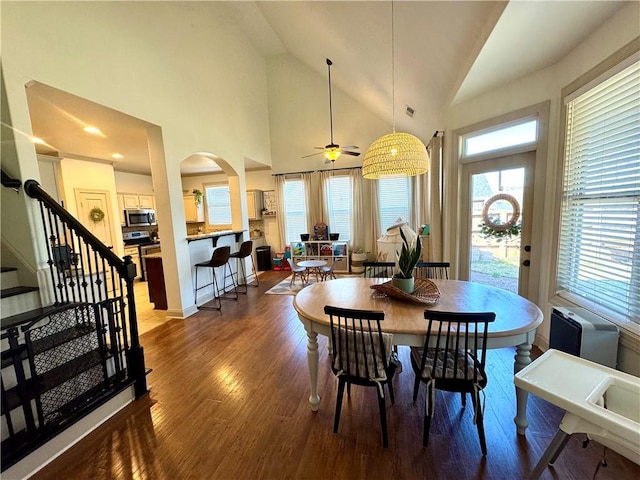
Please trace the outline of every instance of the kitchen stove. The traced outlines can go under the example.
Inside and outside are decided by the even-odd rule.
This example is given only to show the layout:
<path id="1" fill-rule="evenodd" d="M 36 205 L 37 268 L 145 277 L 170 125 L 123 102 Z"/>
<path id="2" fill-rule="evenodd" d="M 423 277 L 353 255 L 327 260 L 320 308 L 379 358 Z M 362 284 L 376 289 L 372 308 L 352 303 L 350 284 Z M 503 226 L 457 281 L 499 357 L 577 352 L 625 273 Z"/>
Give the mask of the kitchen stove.
<path id="1" fill-rule="evenodd" d="M 146 265 L 143 256 L 152 253 L 157 253 L 161 251 L 159 239 L 152 240 L 150 233 L 147 231 L 134 231 L 123 233 L 123 239 L 125 247 L 125 254 L 131 255 L 133 260 L 137 265 L 137 272 L 141 281 L 146 281 Z"/>

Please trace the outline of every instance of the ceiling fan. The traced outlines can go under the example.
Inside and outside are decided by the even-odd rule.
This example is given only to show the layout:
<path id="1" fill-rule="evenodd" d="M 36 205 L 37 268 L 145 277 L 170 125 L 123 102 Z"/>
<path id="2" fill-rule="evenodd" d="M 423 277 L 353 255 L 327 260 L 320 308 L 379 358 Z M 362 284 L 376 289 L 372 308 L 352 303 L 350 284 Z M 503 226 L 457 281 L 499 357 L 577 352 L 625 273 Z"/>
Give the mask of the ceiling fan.
<path id="1" fill-rule="evenodd" d="M 329 97 L 330 119 L 330 132 L 331 138 L 330 143 L 324 147 L 314 147 L 324 151 L 303 156 L 302 158 L 305 158 L 323 153 L 326 158 L 325 164 L 326 163 L 334 162 L 341 154 L 356 156 L 360 156 L 360 152 L 354 152 L 349 149 L 358 149 L 359 147 L 354 145 L 342 147 L 339 145 L 334 143 L 333 136 L 332 102 L 331 79 L 331 69 L 332 61 L 327 58 L 326 61 L 328 68 Z"/>

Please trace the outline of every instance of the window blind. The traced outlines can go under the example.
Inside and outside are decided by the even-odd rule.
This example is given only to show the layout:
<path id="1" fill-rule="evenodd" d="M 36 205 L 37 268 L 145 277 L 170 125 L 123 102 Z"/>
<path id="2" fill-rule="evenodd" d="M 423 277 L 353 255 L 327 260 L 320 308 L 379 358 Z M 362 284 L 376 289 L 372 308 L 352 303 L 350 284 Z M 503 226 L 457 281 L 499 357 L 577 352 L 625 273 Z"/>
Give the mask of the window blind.
<path id="1" fill-rule="evenodd" d="M 230 225 L 232 222 L 229 188 L 226 184 L 222 186 L 205 186 L 205 191 L 207 207 L 207 219 L 209 225 Z"/>
<path id="2" fill-rule="evenodd" d="M 589 308 L 640 323 L 640 62 L 636 62 L 568 102 L 567 113 L 565 157 L 557 280 L 558 294 Z"/>
<path id="3" fill-rule="evenodd" d="M 351 233 L 352 195 L 353 191 L 351 183 L 351 178 L 348 176 L 331 176 L 325 186 L 325 197 L 327 201 L 328 217 L 330 233 L 340 233 L 339 241 L 349 241 L 351 238 Z"/>
<path id="4" fill-rule="evenodd" d="M 400 176 L 391 176 L 387 177 L 381 177 L 378 181 L 378 197 L 380 225 L 383 231 L 395 223 L 398 218 L 402 218 L 405 221 L 409 221 L 410 187 L 409 177 Z"/>
<path id="5" fill-rule="evenodd" d="M 306 207 L 304 183 L 301 179 L 286 179 L 284 187 L 285 220 L 286 230 L 286 243 L 290 244 L 293 242 L 300 241 L 300 233 L 312 233 L 307 231 L 307 211 Z"/>

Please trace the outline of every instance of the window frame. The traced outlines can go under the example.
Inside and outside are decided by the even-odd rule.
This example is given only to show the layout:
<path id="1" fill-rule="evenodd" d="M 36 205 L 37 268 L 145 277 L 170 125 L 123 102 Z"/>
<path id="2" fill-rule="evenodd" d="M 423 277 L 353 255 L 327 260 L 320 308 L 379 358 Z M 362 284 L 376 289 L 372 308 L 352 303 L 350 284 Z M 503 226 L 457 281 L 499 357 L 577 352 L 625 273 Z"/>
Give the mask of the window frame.
<path id="1" fill-rule="evenodd" d="M 300 241 L 299 233 L 308 233 L 312 234 L 314 232 L 306 232 L 308 221 L 308 209 L 306 203 L 306 188 L 304 179 L 301 177 L 285 177 L 284 181 L 285 185 L 283 187 L 283 202 L 285 210 L 283 213 L 285 221 L 285 237 L 284 241 L 285 245 L 291 245 L 292 243 Z M 305 231 L 294 233 L 289 231 L 290 226 L 287 220 L 289 213 L 287 209 L 288 202 L 287 197 L 287 182 L 299 182 L 302 188 L 302 202 L 304 205 L 304 219 Z M 289 238 L 289 232 L 293 235 L 298 235 L 298 237 Z"/>
<path id="2" fill-rule="evenodd" d="M 336 174 L 327 178 L 325 184 L 323 187 L 325 194 L 325 199 L 329 228 L 330 233 L 340 233 L 339 241 L 350 242 L 352 238 L 351 228 L 353 217 L 353 183 L 350 174 Z M 349 231 L 345 232 L 341 231 L 335 232 L 331 226 L 337 222 L 332 222 L 334 214 L 332 210 L 331 193 L 331 187 L 330 185 L 331 181 L 336 179 L 346 180 L 349 184 L 347 189 L 349 193 L 347 216 L 348 221 L 346 227 Z"/>
<path id="3" fill-rule="evenodd" d="M 389 176 L 384 176 L 379 179 L 377 183 L 378 195 L 378 210 L 377 215 L 380 228 L 380 232 L 384 232 L 389 227 L 395 223 L 398 217 L 394 218 L 392 223 L 388 225 L 383 225 L 383 218 L 381 210 L 383 203 L 381 192 L 381 182 L 387 179 L 405 179 L 407 186 L 406 209 L 406 216 L 402 216 L 402 220 L 406 222 L 411 222 L 411 216 L 412 188 L 410 178 L 400 175 L 391 175 Z"/>
<path id="4" fill-rule="evenodd" d="M 215 183 L 209 183 L 203 184 L 204 193 L 205 219 L 207 227 L 217 228 L 223 226 L 230 226 L 232 223 L 232 214 L 229 184 L 222 182 L 217 182 Z M 225 186 L 229 195 L 229 217 L 231 221 L 228 223 L 210 223 L 209 209 L 210 209 L 208 196 L 207 189 L 212 188 L 220 188 Z"/>
<path id="5" fill-rule="evenodd" d="M 553 244 L 558 254 L 553 258 L 549 281 L 549 298 L 552 306 L 575 306 L 582 307 L 605 318 L 620 327 L 621 336 L 640 346 L 640 323 L 635 322 L 626 316 L 608 309 L 604 306 L 569 292 L 561 292 L 558 280 L 558 274 L 560 266 L 559 252 L 560 252 L 562 212 L 566 158 L 568 103 L 579 96 L 597 86 L 629 66 L 640 60 L 640 41 L 636 39 L 623 47 L 602 62 L 562 89 L 560 99 L 561 110 L 558 142 L 559 170 L 556 179 L 556 194 L 555 199 Z"/>

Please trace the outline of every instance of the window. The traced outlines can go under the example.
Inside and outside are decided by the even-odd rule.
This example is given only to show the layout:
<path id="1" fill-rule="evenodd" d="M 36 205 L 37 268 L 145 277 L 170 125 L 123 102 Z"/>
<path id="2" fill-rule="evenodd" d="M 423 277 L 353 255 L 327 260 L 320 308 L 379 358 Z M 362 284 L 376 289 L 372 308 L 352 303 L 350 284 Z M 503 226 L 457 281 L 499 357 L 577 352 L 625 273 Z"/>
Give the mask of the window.
<path id="1" fill-rule="evenodd" d="M 467 136 L 463 137 L 463 156 L 470 156 L 513 147 L 534 143 L 537 139 L 537 131 L 538 123 L 537 119 L 529 119 L 524 122 L 520 122 L 516 124 L 502 125 L 497 128 L 493 127 L 490 131 L 476 132 Z"/>
<path id="2" fill-rule="evenodd" d="M 351 237 L 352 192 L 351 178 L 348 176 L 331 176 L 325 186 L 325 197 L 327 201 L 329 229 L 331 233 L 340 233 L 339 241 L 349 241 Z"/>
<path id="3" fill-rule="evenodd" d="M 380 225 L 383 231 L 392 225 L 396 223 L 397 219 L 401 218 L 405 221 L 409 221 L 410 187 L 410 178 L 403 176 L 389 176 L 378 179 L 378 200 Z"/>
<path id="4" fill-rule="evenodd" d="M 584 307 L 604 313 L 608 316 L 640 323 L 640 62 L 636 62 L 595 85 L 591 85 L 566 100 L 567 115 L 563 189 L 557 279 L 558 294 Z"/>
<path id="5" fill-rule="evenodd" d="M 207 213 L 207 221 L 209 225 L 229 225 L 232 223 L 232 219 L 230 199 L 229 189 L 228 185 L 205 185 L 205 190 Z"/>
<path id="6" fill-rule="evenodd" d="M 307 216 L 304 184 L 302 179 L 286 179 L 284 187 L 284 197 L 286 236 L 285 243 L 290 244 L 293 242 L 300 241 L 300 233 L 307 233 Z"/>

